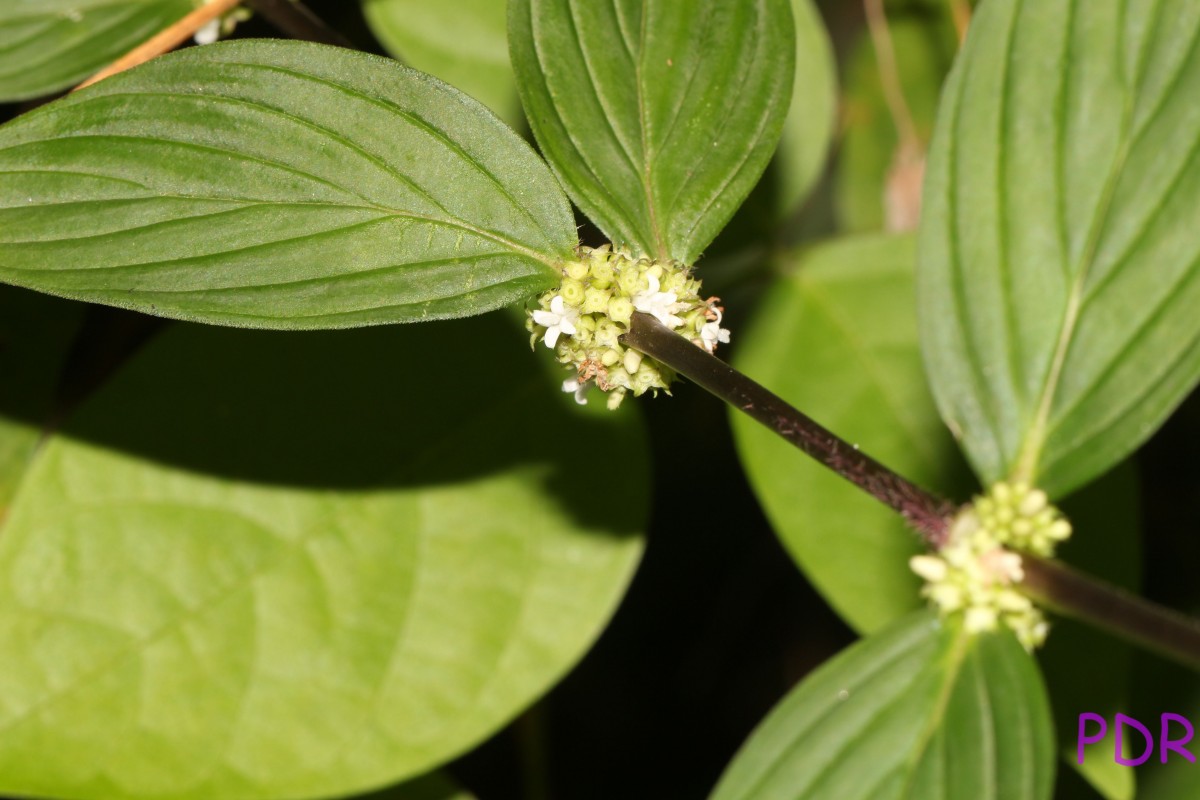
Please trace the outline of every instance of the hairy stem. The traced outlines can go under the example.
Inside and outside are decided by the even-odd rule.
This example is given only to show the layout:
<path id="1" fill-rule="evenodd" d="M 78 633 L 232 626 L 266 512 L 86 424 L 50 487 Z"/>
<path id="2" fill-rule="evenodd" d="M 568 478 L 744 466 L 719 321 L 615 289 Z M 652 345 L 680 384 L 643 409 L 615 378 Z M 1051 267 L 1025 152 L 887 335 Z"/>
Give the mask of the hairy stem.
<path id="1" fill-rule="evenodd" d="M 813 458 L 903 515 L 931 547 L 938 548 L 945 542 L 955 505 L 913 484 L 857 449 L 755 382 L 675 333 L 648 314 L 634 313 L 629 331 L 622 338 L 624 344 L 656 359 L 763 424 Z M 1196 669 L 1200 669 L 1200 622 L 1137 596 L 1058 562 L 1021 554 L 1025 576 L 1020 588 L 1034 601 L 1060 614 L 1086 623 Z"/>
<path id="2" fill-rule="evenodd" d="M 1021 587 L 1032 600 L 1062 615 L 1076 619 L 1195 669 L 1200 669 L 1200 621 L 1148 601 L 1122 589 L 1072 569 L 1061 562 L 1023 555 L 1022 562 L 1025 575 Z"/>
<path id="3" fill-rule="evenodd" d="M 640 312 L 634 314 L 629 332 L 622 337 L 625 344 L 656 359 L 763 424 L 810 456 L 901 514 L 931 546 L 938 547 L 944 542 L 955 507 L 952 503 L 917 486 L 860 451 L 752 380 L 672 331 L 652 316 Z"/>

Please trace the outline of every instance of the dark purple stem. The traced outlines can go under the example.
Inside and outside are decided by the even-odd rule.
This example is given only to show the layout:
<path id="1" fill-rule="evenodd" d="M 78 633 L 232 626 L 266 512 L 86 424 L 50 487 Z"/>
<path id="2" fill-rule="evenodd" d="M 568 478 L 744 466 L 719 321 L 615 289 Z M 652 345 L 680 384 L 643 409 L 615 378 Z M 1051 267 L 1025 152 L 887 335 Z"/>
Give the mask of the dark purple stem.
<path id="1" fill-rule="evenodd" d="M 938 548 L 945 542 L 955 505 L 913 484 L 855 448 L 772 393 L 672 331 L 648 314 L 634 313 L 629 332 L 622 337 L 625 344 L 651 356 L 768 427 L 813 458 L 903 515 L 931 547 Z M 1025 577 L 1020 587 L 1030 598 L 1044 606 L 1195 668 L 1200 668 L 1200 621 L 1150 602 L 1058 562 L 1022 554 Z"/>
<path id="2" fill-rule="evenodd" d="M 956 509 L 954 504 L 917 486 L 860 451 L 760 385 L 669 329 L 652 316 L 640 312 L 634 314 L 629 332 L 622 337 L 625 344 L 654 358 L 760 422 L 813 458 L 901 514 L 931 546 L 937 547 L 944 543 L 950 521 Z"/>
<path id="3" fill-rule="evenodd" d="M 1025 576 L 1021 584 L 1022 590 L 1038 604 L 1106 631 L 1118 637 L 1180 662 L 1194 669 L 1200 669 L 1200 621 L 1146 600 L 1131 593 L 1076 571 L 1061 562 L 1022 555 Z"/>

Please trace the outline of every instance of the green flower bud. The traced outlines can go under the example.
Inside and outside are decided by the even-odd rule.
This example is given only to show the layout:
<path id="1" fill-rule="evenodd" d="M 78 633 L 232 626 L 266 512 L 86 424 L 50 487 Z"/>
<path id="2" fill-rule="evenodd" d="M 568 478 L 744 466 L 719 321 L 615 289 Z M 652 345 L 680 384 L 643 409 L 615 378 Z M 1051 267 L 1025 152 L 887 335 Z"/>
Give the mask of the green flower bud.
<path id="1" fill-rule="evenodd" d="M 616 273 L 611 263 L 606 257 L 602 259 L 593 259 L 590 268 L 590 274 L 593 285 L 599 286 L 606 289 L 616 278 Z"/>
<path id="2" fill-rule="evenodd" d="M 581 310 L 583 314 L 606 313 L 612 293 L 593 286 L 586 289 L 584 298 Z"/>
<path id="3" fill-rule="evenodd" d="M 614 321 L 607 319 L 601 319 L 597 324 L 595 336 L 595 340 L 600 346 L 615 348 L 619 346 L 619 337 L 623 332 L 623 328 L 619 327 Z"/>
<path id="4" fill-rule="evenodd" d="M 608 304 L 608 315 L 611 320 L 627 325 L 630 323 L 634 307 L 630 299 L 618 296 L 611 299 Z M 624 275 L 622 275 L 622 288 L 624 288 Z"/>
<path id="5" fill-rule="evenodd" d="M 568 262 L 564 267 L 564 272 L 568 278 L 575 281 L 582 282 L 586 279 L 589 273 L 589 264 L 580 261 Z"/>
<path id="6" fill-rule="evenodd" d="M 632 296 L 649 287 L 649 283 L 643 275 L 634 269 L 630 268 L 628 269 L 623 269 L 619 277 L 618 282 L 621 291 L 627 295 Z M 613 314 L 610 308 L 610 316 Z"/>
<path id="7" fill-rule="evenodd" d="M 581 306 L 585 298 L 585 289 L 582 283 L 576 280 L 566 279 L 563 282 L 559 292 L 567 305 L 575 307 Z"/>

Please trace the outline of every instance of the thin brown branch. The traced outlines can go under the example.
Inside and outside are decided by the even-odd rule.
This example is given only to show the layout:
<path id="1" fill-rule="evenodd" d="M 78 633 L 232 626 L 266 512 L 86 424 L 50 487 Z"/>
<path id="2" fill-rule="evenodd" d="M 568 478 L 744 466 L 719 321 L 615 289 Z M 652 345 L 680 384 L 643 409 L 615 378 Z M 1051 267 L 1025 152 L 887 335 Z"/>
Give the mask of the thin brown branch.
<path id="1" fill-rule="evenodd" d="M 894 46 L 882 0 L 864 0 L 864 7 L 869 31 L 874 45 L 883 94 L 898 135 L 900 149 L 923 149 L 912 114 L 902 89 Z"/>
<path id="2" fill-rule="evenodd" d="M 640 312 L 634 314 L 629 332 L 621 338 L 625 344 L 656 359 L 763 424 L 813 458 L 901 514 L 931 546 L 938 547 L 944 542 L 955 505 L 917 486 L 860 451 L 752 380 L 672 331 L 652 316 Z"/>
<path id="3" fill-rule="evenodd" d="M 971 5 L 966 0 L 949 0 L 949 4 L 952 18 L 960 47 L 965 40 L 972 15 Z"/>
<path id="4" fill-rule="evenodd" d="M 77 86 L 75 90 L 80 89 L 145 62 L 176 48 L 192 37 L 205 25 L 231 11 L 239 4 L 240 0 L 214 0 L 195 10 L 152 37 Z"/>

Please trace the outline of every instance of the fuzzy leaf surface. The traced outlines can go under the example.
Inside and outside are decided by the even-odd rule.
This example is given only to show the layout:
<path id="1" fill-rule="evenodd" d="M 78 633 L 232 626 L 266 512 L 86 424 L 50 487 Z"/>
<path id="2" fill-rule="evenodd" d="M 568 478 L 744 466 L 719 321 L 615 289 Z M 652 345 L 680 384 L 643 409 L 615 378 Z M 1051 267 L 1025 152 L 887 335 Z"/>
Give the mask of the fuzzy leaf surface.
<path id="1" fill-rule="evenodd" d="M 309 329 L 430 320 L 475 314 L 519 301 L 557 282 L 556 261 L 570 256 L 577 239 L 568 203 L 545 164 L 514 132 L 478 103 L 437 80 L 387 59 L 309 43 L 246 40 L 194 48 L 165 56 L 36 110 L 0 128 L 0 280 L 54 294 L 183 319 L 246 327 Z"/>
<path id="2" fill-rule="evenodd" d="M 924 798 L 990 798 L 994 800 L 1049 800 L 1053 786 L 1055 751 L 1047 698 L 1036 664 L 1008 632 L 972 637 L 951 626 L 939 625 L 928 611 L 910 614 L 891 626 L 859 642 L 813 672 L 776 707 L 740 751 L 713 794 L 713 800 L 889 800 Z"/>
<path id="3" fill-rule="evenodd" d="M 512 59 L 527 117 L 544 154 L 581 209 L 614 242 L 631 246 L 655 258 L 694 263 L 752 189 L 775 151 L 791 97 L 795 58 L 795 34 L 788 0 L 513 0 L 509 12 L 509 36 Z"/>
<path id="4" fill-rule="evenodd" d="M 1156 430 L 1200 377 L 1200 236 L 1195 221 L 1200 184 L 1200 5 L 1184 0 L 1099 0 L 1085 4 L 1014 1 L 981 4 L 943 98 L 929 162 L 920 250 L 919 292 L 922 342 L 939 407 L 985 483 L 1009 476 L 1038 483 L 1060 497 L 1114 466 Z"/>
<path id="5" fill-rule="evenodd" d="M 0 6 L 0 102 L 12 102 L 45 96 L 77 84 L 145 40 L 189 13 L 197 5 L 191 0 L 6 0 Z"/>

